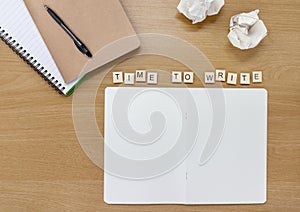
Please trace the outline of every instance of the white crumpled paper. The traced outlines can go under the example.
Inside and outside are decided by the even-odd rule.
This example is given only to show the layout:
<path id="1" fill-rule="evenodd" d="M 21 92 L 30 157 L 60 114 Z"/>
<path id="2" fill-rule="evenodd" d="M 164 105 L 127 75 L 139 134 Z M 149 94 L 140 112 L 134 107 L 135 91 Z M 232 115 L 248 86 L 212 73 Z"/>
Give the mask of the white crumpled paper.
<path id="1" fill-rule="evenodd" d="M 228 37 L 233 46 L 234 46 L 242 50 L 249 49 L 256 47 L 267 35 L 267 29 L 265 25 L 262 20 L 260 20 L 258 16 L 259 10 L 257 10 L 247 13 L 243 13 L 233 16 L 230 21 L 230 31 L 228 35 Z"/>
<path id="2" fill-rule="evenodd" d="M 177 8 L 179 12 L 186 16 L 189 19 L 193 21 L 193 25 L 199 22 L 201 22 L 206 19 L 207 16 L 210 16 L 218 14 L 221 9 L 224 5 L 224 0 L 181 0 Z"/>

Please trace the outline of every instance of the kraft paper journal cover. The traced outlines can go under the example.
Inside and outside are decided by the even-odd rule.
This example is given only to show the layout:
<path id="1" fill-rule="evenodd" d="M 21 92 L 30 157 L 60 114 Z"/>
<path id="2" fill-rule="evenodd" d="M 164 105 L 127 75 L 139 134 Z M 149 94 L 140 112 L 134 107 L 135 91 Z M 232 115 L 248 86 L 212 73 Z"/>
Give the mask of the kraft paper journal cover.
<path id="1" fill-rule="evenodd" d="M 267 91 L 263 89 L 238 89 L 168 88 L 107 88 L 105 94 L 104 171 L 104 201 L 109 204 L 261 204 L 266 202 L 267 164 Z"/>
<path id="2" fill-rule="evenodd" d="M 82 1 L 66 0 L 24 0 L 24 1 L 32 16 L 41 34 L 65 81 L 69 82 L 81 76 L 138 48 L 140 44 L 140 42 L 119 0 L 86 0 Z M 47 12 L 44 7 L 46 5 L 52 9 L 63 21 L 69 28 L 85 45 L 89 49 L 93 56 L 91 59 L 79 51 L 70 37 L 53 19 Z"/>
<path id="3" fill-rule="evenodd" d="M 53 59 L 36 26 L 33 21 L 23 1 L 24 0 L 0 0 L 0 9 L 1 13 L 0 18 L 0 38 L 8 45 L 35 70 L 52 86 L 62 93 L 68 96 L 72 94 L 74 90 L 84 78 L 80 78 L 69 83 L 65 83 L 64 80 Z"/>

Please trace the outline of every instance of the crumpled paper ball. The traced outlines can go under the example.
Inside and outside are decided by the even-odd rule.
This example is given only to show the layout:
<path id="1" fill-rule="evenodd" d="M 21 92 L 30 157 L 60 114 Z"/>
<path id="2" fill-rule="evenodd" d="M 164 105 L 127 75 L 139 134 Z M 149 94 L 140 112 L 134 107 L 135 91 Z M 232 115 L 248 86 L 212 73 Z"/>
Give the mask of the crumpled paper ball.
<path id="1" fill-rule="evenodd" d="M 192 20 L 192 23 L 195 24 L 201 22 L 206 19 L 207 16 L 210 16 L 218 14 L 221 9 L 224 5 L 225 4 L 224 0 L 181 0 L 177 8 L 179 12 L 186 16 L 188 19 Z"/>
<path id="2" fill-rule="evenodd" d="M 230 25 L 230 31 L 228 35 L 228 37 L 232 45 L 242 50 L 249 49 L 256 47 L 267 35 L 267 29 L 265 25 L 262 20 L 260 20 L 258 15 L 259 11 L 260 10 L 255 10 L 253 11 L 248 13 L 244 13 L 238 14 L 232 17 L 231 16 Z"/>

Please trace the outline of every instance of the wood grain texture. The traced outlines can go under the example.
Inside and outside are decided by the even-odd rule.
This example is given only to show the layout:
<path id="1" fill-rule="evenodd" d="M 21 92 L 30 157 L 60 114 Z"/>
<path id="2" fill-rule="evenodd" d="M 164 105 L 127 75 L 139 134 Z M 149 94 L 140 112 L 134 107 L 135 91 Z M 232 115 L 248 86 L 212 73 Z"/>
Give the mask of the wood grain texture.
<path id="1" fill-rule="evenodd" d="M 0 42 L 0 153 L 0 211 L 54 211 L 58 210 L 71 211 L 140 211 L 144 212 L 161 211 L 300 211 L 300 205 L 300 51 L 300 31 L 299 27 L 300 13 L 300 1 L 296 0 L 279 1 L 255 0 L 242 1 L 236 0 L 227 0 L 225 6 L 219 15 L 210 17 L 202 23 L 193 25 L 175 10 L 179 0 L 121 0 L 123 5 L 138 33 L 159 33 L 173 35 L 189 42 L 201 50 L 217 68 L 239 73 L 262 69 L 265 81 L 261 84 L 235 87 L 265 87 L 269 92 L 268 141 L 268 201 L 265 205 L 188 206 L 175 205 L 129 206 L 108 206 L 103 201 L 103 171 L 91 163 L 80 147 L 74 129 L 72 119 L 72 97 L 66 98 L 56 93 L 27 65 L 2 42 Z M 232 15 L 257 8 L 261 11 L 260 15 L 269 30 L 269 36 L 256 48 L 245 52 L 232 47 L 227 38 L 229 20 Z M 115 69 L 131 72 L 137 69 L 183 70 L 187 69 L 177 62 L 157 56 L 142 56 L 125 61 Z M 103 132 L 103 88 L 112 85 L 112 74 L 108 74 L 100 88 L 96 100 L 96 110 L 99 127 Z M 195 79 L 194 87 L 201 86 L 199 79 Z M 224 87 L 234 87 L 225 84 Z"/>

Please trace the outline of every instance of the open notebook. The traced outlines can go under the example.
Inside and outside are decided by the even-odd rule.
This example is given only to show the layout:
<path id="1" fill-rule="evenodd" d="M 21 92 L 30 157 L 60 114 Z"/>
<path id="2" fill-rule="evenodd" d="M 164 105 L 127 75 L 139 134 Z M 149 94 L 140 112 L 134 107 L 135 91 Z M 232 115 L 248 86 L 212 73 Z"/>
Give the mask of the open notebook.
<path id="1" fill-rule="evenodd" d="M 263 89 L 211 89 L 153 88 L 107 88 L 105 92 L 105 151 L 104 202 L 111 204 L 250 204 L 266 202 L 266 173 L 267 151 L 267 92 Z"/>
<path id="2" fill-rule="evenodd" d="M 55 63 L 30 15 L 23 1 L 24 0 L 0 0 L 0 9 L 1 13 L 0 18 L 0 37 L 18 54 L 27 62 L 45 79 L 54 87 L 61 92 L 67 96 L 72 94 L 74 90 L 81 80 L 82 78 L 73 81 L 68 83 L 65 83 L 62 76 Z"/>

